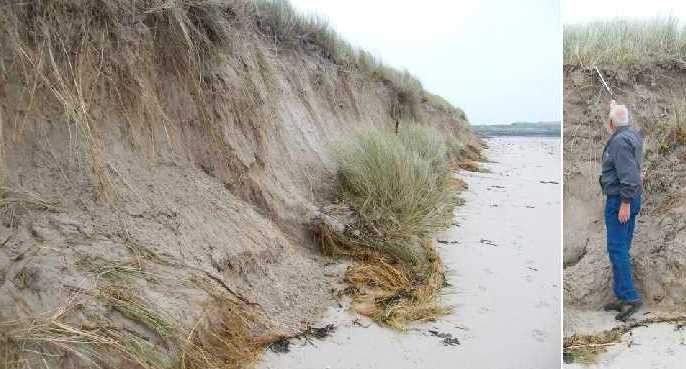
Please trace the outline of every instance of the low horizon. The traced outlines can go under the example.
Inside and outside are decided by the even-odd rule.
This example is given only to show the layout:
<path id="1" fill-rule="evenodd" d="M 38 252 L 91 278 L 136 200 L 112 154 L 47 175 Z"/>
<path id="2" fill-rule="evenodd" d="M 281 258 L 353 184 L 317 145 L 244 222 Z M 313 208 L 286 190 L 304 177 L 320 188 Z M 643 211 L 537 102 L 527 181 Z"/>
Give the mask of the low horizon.
<path id="1" fill-rule="evenodd" d="M 516 121 L 503 122 L 499 122 L 477 123 L 470 123 L 471 126 L 498 125 L 510 125 L 520 123 L 542 124 L 551 123 L 560 123 L 561 125 L 561 120 L 514 120 Z"/>

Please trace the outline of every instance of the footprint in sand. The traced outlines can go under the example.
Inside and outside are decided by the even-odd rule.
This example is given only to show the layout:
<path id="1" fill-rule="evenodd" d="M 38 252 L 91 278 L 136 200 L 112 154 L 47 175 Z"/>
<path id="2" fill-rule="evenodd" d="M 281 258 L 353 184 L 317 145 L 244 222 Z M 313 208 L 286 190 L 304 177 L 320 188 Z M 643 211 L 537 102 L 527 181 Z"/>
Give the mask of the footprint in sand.
<path id="1" fill-rule="evenodd" d="M 525 280 L 530 283 L 533 282 L 533 277 L 530 275 L 526 275 Z"/>
<path id="2" fill-rule="evenodd" d="M 540 309 L 541 308 L 547 308 L 551 306 L 550 304 L 542 300 L 538 302 L 538 303 L 535 307 Z"/>
<path id="3" fill-rule="evenodd" d="M 534 329 L 533 331 L 532 329 L 532 336 L 539 342 L 544 342 L 545 338 L 545 334 L 542 330 L 538 329 Z"/>

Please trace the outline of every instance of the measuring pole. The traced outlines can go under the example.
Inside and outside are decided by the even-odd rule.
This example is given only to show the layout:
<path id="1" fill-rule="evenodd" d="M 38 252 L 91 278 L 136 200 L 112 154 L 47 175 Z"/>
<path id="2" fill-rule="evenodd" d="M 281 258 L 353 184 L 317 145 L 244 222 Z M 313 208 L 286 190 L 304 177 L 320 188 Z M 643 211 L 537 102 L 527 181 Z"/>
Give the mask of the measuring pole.
<path id="1" fill-rule="evenodd" d="M 611 89 L 608 85 L 604 79 L 596 65 L 594 68 L 598 75 L 605 88 L 613 100 L 615 99 L 615 96 Z"/>

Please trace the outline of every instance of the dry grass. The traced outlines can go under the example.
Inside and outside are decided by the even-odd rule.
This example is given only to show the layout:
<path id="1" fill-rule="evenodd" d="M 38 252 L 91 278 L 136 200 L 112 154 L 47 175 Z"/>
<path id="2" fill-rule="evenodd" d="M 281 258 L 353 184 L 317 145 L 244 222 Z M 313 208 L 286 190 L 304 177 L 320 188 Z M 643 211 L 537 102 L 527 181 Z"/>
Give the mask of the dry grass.
<path id="1" fill-rule="evenodd" d="M 58 202 L 44 199 L 39 195 L 35 193 L 21 190 L 16 190 L 10 187 L 4 186 L 0 183 L 0 217 L 8 222 L 9 226 L 14 226 L 20 214 L 27 210 L 36 210 L 56 212 L 61 211 Z"/>
<path id="2" fill-rule="evenodd" d="M 125 288 L 120 286 L 108 286 L 97 289 L 97 296 L 103 299 L 115 309 L 131 320 L 139 322 L 143 324 L 152 331 L 156 333 L 163 338 L 171 336 L 176 333 L 177 328 L 173 322 L 169 318 L 158 312 L 148 303 L 141 301 L 129 287 Z"/>
<path id="3" fill-rule="evenodd" d="M 471 172 L 477 172 L 481 171 L 481 168 L 478 162 L 474 160 L 464 160 L 459 162 L 454 165 L 453 169 L 460 169 Z"/>
<path id="4" fill-rule="evenodd" d="M 75 262 L 77 267 L 86 271 L 96 274 L 97 278 L 102 278 L 119 281 L 124 280 L 131 280 L 139 278 L 143 278 L 153 280 L 154 276 L 144 271 L 138 258 L 136 263 L 128 263 L 104 259 L 104 258 L 88 256 L 84 256 Z"/>
<path id="5" fill-rule="evenodd" d="M 682 327 L 686 322 L 686 317 L 678 315 L 670 316 L 657 316 L 626 324 L 621 325 L 594 335 L 574 335 L 569 337 L 565 337 L 563 341 L 563 350 L 564 354 L 569 356 L 571 360 L 584 364 L 591 364 L 596 362 L 598 355 L 606 351 L 608 347 L 621 343 L 622 337 L 633 329 L 639 327 L 644 327 L 651 324 L 666 323 L 672 323 Z"/>
<path id="6" fill-rule="evenodd" d="M 422 242 L 427 252 L 433 255 L 426 264 L 416 267 L 410 268 L 398 262 L 390 262 L 382 257 L 372 258 L 350 268 L 346 274 L 346 280 L 357 289 L 353 292 L 354 307 L 357 311 L 389 326 L 396 329 L 403 330 L 411 323 L 429 321 L 433 321 L 440 317 L 450 313 L 452 309 L 443 305 L 438 301 L 440 292 L 445 283 L 445 269 L 439 258 L 435 256 L 431 241 L 427 240 Z"/>
<path id="7" fill-rule="evenodd" d="M 129 288 L 109 284 L 91 291 L 82 291 L 73 297 L 53 314 L 35 317 L 24 321 L 0 322 L 0 341 L 3 345 L 3 352 L 0 352 L 3 368 L 21 369 L 54 364 L 69 357 L 92 368 L 123 367 L 150 369 L 176 368 L 199 369 L 237 369 L 249 367 L 258 360 L 265 346 L 271 342 L 268 338 L 253 337 L 252 328 L 262 318 L 214 287 L 204 311 L 196 322 L 189 327 L 159 311 L 152 303 L 143 301 Z M 126 328 L 95 311 L 85 314 L 90 318 L 84 319 L 84 306 L 90 305 L 96 297 L 131 321 L 146 327 L 158 337 L 160 342 L 142 336 L 134 330 Z M 208 281 L 207 288 L 212 288 Z"/>
<path id="8" fill-rule="evenodd" d="M 584 24 L 564 25 L 564 63 L 579 65 L 624 65 L 664 61 L 683 57 L 686 53 L 686 32 L 679 24 L 679 20 L 673 17 L 645 20 L 619 19 L 592 22 Z"/>
<path id="9" fill-rule="evenodd" d="M 38 210 L 54 211 L 55 212 L 60 210 L 57 201 L 49 201 L 41 198 L 38 194 L 26 191 L 15 190 L 9 187 L 4 186 L 0 186 L 0 207 L 5 209 L 10 208 L 26 208 Z"/>
<path id="10" fill-rule="evenodd" d="M 409 324 L 424 321 L 432 321 L 451 312 L 451 308 L 441 304 L 439 300 L 441 288 L 445 285 L 445 270 L 441 261 L 435 254 L 430 239 L 421 242 L 430 259 L 420 265 L 410 265 L 401 259 L 385 253 L 371 251 L 367 248 L 359 246 L 351 246 L 343 240 L 334 236 L 336 245 L 328 245 L 330 249 L 344 250 L 335 254 L 352 256 L 358 261 L 346 271 L 345 279 L 352 287 L 345 290 L 353 299 L 353 307 L 357 312 L 395 329 L 404 330 Z"/>
<path id="11" fill-rule="evenodd" d="M 654 117 L 653 124 L 647 125 L 643 128 L 645 135 L 645 156 L 644 163 L 646 175 L 644 182 L 645 191 L 653 193 L 666 191 L 671 186 L 673 181 L 670 176 L 659 175 L 662 171 L 658 169 L 664 162 L 665 156 L 674 155 L 678 156 L 683 154 L 686 143 L 686 98 L 682 97 L 673 97 L 670 104 L 663 108 L 663 113 L 658 116 Z"/>
<path id="12" fill-rule="evenodd" d="M 254 337 L 250 331 L 250 327 L 253 323 L 248 318 L 244 311 L 233 303 L 215 315 L 208 315 L 186 336 L 185 347 L 180 359 L 180 368 L 189 369 L 241 369 L 250 367 L 258 361 L 265 347 L 269 344 L 271 339 L 265 340 Z"/>
<path id="13" fill-rule="evenodd" d="M 148 369 L 160 369 L 168 367 L 155 358 L 162 354 L 152 355 L 155 350 L 154 346 L 129 332 L 118 329 L 107 321 L 103 321 L 80 325 L 69 322 L 67 318 L 77 305 L 70 302 L 51 315 L 11 324 L 4 324 L 15 346 L 14 354 L 17 359 L 18 364 L 15 368 L 29 368 L 38 363 L 48 364 L 65 356 L 69 355 L 93 367 L 100 368 L 108 364 L 126 362 L 133 366 Z"/>
<path id="14" fill-rule="evenodd" d="M 594 363 L 600 353 L 604 353 L 607 347 L 621 342 L 622 336 L 630 330 L 624 326 L 620 326 L 607 331 L 602 332 L 597 335 L 579 336 L 575 335 L 570 337 L 565 337 L 563 344 L 564 354 L 572 357 L 575 362 L 586 364 L 590 364 Z"/>
<path id="15" fill-rule="evenodd" d="M 674 99 L 674 101 L 665 113 L 667 119 L 659 121 L 656 127 L 649 127 L 648 130 L 652 132 L 658 142 L 658 153 L 664 155 L 671 151 L 678 146 L 683 146 L 686 142 L 686 97 L 679 99 Z"/>

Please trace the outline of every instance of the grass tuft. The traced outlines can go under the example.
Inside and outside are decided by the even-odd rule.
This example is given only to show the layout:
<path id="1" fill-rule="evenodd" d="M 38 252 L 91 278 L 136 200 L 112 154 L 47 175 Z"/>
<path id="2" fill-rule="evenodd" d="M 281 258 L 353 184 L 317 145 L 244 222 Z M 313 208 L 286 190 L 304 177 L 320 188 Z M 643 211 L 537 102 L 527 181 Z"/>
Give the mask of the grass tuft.
<path id="1" fill-rule="evenodd" d="M 336 147 L 335 156 L 338 164 L 339 196 L 341 201 L 352 206 L 370 232 L 376 233 L 381 240 L 387 244 L 399 244 L 414 238 L 426 238 L 436 231 L 444 229 L 450 225 L 453 210 L 457 203 L 457 194 L 448 186 L 450 175 L 448 168 L 447 149 L 444 139 L 434 128 L 416 125 L 405 126 L 398 136 L 380 131 L 364 133 Z"/>
<path id="2" fill-rule="evenodd" d="M 433 320 L 450 312 L 450 308 L 441 305 L 438 300 L 441 288 L 445 285 L 444 267 L 433 247 L 431 237 L 435 232 L 446 228 L 452 223 L 453 211 L 458 202 L 459 183 L 453 179 L 448 167 L 448 148 L 443 138 L 435 129 L 415 124 L 405 124 L 398 135 L 380 131 L 366 132 L 336 146 L 335 154 L 339 167 L 339 195 L 342 205 L 328 207 L 314 229 L 323 251 L 330 255 L 352 257 L 358 261 L 346 271 L 345 280 L 352 286 L 345 291 L 352 296 L 355 310 L 393 328 L 403 329 L 412 322 Z"/>
<path id="3" fill-rule="evenodd" d="M 206 308 L 190 328 L 157 311 L 157 307 L 136 297 L 133 292 L 118 286 L 101 287 L 72 297 L 67 303 L 52 314 L 42 315 L 19 321 L 0 322 L 0 368 L 56 367 L 67 358 L 86 366 L 96 368 L 119 367 L 150 369 L 184 368 L 189 369 L 239 369 L 249 367 L 257 361 L 266 345 L 277 336 L 253 337 L 253 328 L 262 318 L 242 304 L 207 282 L 209 301 L 201 306 Z M 105 316 L 102 309 L 86 310 L 86 306 L 93 306 L 91 297 L 97 297 L 129 319 L 143 324 L 159 337 L 159 341 L 151 337 L 145 337 L 136 330 L 129 329 Z"/>
<path id="4" fill-rule="evenodd" d="M 564 63 L 578 65 L 625 65 L 667 61 L 676 58 L 682 58 L 686 53 L 686 30 L 680 26 L 678 18 L 672 17 L 657 17 L 649 20 L 627 19 L 618 19 L 598 21 L 581 24 L 564 25 L 563 42 Z"/>

